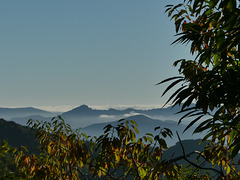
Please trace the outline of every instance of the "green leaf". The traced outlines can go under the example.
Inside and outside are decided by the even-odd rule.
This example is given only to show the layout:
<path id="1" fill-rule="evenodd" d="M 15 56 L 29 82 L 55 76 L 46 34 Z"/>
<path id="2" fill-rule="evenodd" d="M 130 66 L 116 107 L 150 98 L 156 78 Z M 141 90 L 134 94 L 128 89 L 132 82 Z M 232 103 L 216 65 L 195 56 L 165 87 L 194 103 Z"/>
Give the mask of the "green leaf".
<path id="1" fill-rule="evenodd" d="M 198 110 L 195 109 L 195 110 L 189 112 L 183 116 L 179 119 L 178 124 L 179 125 L 183 119 L 187 117 L 191 114 L 198 111 Z"/>
<path id="2" fill-rule="evenodd" d="M 161 128 L 162 127 L 158 126 L 154 128 L 154 132 L 155 131 Z"/>
<path id="3" fill-rule="evenodd" d="M 190 125 L 189 123 L 188 126 L 184 129 L 183 133 L 184 132 L 188 129 L 199 120 L 199 119 L 203 117 L 205 115 L 202 115 L 198 117 L 192 121 L 191 121 Z"/>
<path id="4" fill-rule="evenodd" d="M 84 133 L 82 133 L 80 134 L 86 138 L 86 140 L 88 140 L 88 136 Z M 105 133 L 105 132 L 104 131 L 104 133 Z"/>
<path id="5" fill-rule="evenodd" d="M 185 79 L 183 78 L 180 79 L 175 81 L 167 87 L 163 93 L 162 92 L 162 96 L 163 96 L 172 88 L 177 84 L 183 81 Z"/>
<path id="6" fill-rule="evenodd" d="M 159 140 L 160 139 L 159 135 L 156 135 L 154 138 L 154 140 Z"/>
<path id="7" fill-rule="evenodd" d="M 179 89 L 173 93 L 163 106 L 163 107 L 173 99 L 180 91 L 186 87 L 186 85 L 181 87 Z"/>
<path id="8" fill-rule="evenodd" d="M 107 125 L 102 129 L 105 129 L 104 133 L 106 133 L 113 127 L 111 126 L 113 125 L 109 124 Z"/>
<path id="9" fill-rule="evenodd" d="M 120 122 L 121 122 L 125 120 L 124 118 L 119 120 L 117 121 Z"/>
<path id="10" fill-rule="evenodd" d="M 232 129 L 229 135 L 229 137 L 232 141 L 234 139 L 237 133 L 237 131 L 233 129 L 233 131 Z"/>
<path id="11" fill-rule="evenodd" d="M 217 49 L 219 49 L 223 44 L 225 40 L 225 35 L 224 31 L 219 31 L 218 33 L 217 31 L 216 37 L 216 41 Z"/>
<path id="12" fill-rule="evenodd" d="M 171 138 L 173 135 L 172 131 L 168 128 L 164 128 L 164 130 L 166 134 L 167 135 Z"/>
<path id="13" fill-rule="evenodd" d="M 236 7 L 236 0 L 229 0 L 229 2 L 227 6 L 227 7 L 231 12 L 235 11 Z"/>
<path id="14" fill-rule="evenodd" d="M 199 124 L 196 129 L 195 129 L 193 133 L 199 133 L 205 131 L 205 130 L 210 128 L 212 122 L 212 118 L 208 119 Z"/>
<path id="15" fill-rule="evenodd" d="M 147 142 L 148 140 L 146 136 L 143 136 L 144 141 Z"/>
<path id="16" fill-rule="evenodd" d="M 130 129 L 130 139 L 135 142 L 136 140 L 136 136 L 132 129 Z"/>
<path id="17" fill-rule="evenodd" d="M 146 133 L 147 136 L 154 137 L 154 135 L 150 133 Z"/>
<path id="18" fill-rule="evenodd" d="M 133 126 L 134 131 L 138 134 L 139 134 L 139 131 L 137 127 Z"/>
<path id="19" fill-rule="evenodd" d="M 144 139 L 146 143 L 147 142 L 153 143 L 153 139 L 152 138 L 148 136 L 143 136 L 146 138 Z"/>
<path id="20" fill-rule="evenodd" d="M 240 144 L 236 144 L 231 152 L 231 157 L 236 157 L 236 155 L 238 155 L 240 148 Z"/>
<path id="21" fill-rule="evenodd" d="M 229 174 L 231 170 L 231 167 L 228 165 L 227 167 L 226 174 Z"/>
<path id="22" fill-rule="evenodd" d="M 158 139 L 158 142 L 163 149 L 168 149 L 168 147 L 165 140 L 163 138 L 159 138 L 161 139 Z"/>
<path id="23" fill-rule="evenodd" d="M 168 78 L 156 84 L 156 85 L 160 85 L 161 84 L 172 80 L 175 79 L 184 78 L 181 76 L 177 76 L 169 78 Z"/>
<path id="24" fill-rule="evenodd" d="M 136 126 L 138 126 L 136 122 L 134 120 L 130 120 L 130 122 Z"/>
<path id="25" fill-rule="evenodd" d="M 27 153 L 28 151 L 28 150 L 26 146 L 21 146 Z"/>

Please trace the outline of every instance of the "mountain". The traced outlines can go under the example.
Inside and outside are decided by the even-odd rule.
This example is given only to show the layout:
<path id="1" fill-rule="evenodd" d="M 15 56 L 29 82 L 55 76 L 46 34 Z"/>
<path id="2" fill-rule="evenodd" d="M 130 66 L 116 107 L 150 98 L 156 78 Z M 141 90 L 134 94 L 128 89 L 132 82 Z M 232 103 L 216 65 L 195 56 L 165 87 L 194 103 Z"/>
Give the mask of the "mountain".
<path id="1" fill-rule="evenodd" d="M 139 110 L 131 108 L 126 109 L 122 110 L 119 110 L 111 108 L 107 110 L 101 110 L 93 109 L 89 107 L 86 105 L 82 105 L 69 111 L 65 112 L 61 114 L 62 118 L 66 120 L 67 123 L 74 127 L 85 127 L 89 125 L 101 122 L 109 122 L 124 118 L 135 115 L 142 115 L 149 116 L 155 119 L 167 120 L 169 119 L 177 121 L 182 115 L 180 114 L 174 114 L 180 110 L 180 107 L 176 107 L 172 108 L 173 107 L 163 108 L 159 108 L 147 110 Z"/>
<path id="2" fill-rule="evenodd" d="M 207 142 L 201 143 L 200 145 L 201 139 L 197 139 L 193 140 L 194 139 L 189 139 L 187 140 L 182 140 L 182 142 L 184 149 L 185 153 L 188 154 L 194 151 L 199 151 L 199 152 L 203 151 L 205 146 L 206 146 Z M 168 150 L 164 152 L 164 154 L 163 158 L 168 160 L 173 159 L 177 157 L 183 156 L 183 153 L 182 148 L 179 141 L 173 146 L 168 149 Z M 183 162 L 187 163 L 183 160 L 179 162 Z M 196 153 L 195 155 L 192 157 L 196 157 Z"/>
<path id="3" fill-rule="evenodd" d="M 112 115 L 116 116 L 125 114 L 129 113 L 133 111 L 137 111 L 134 109 L 130 108 L 123 110 L 118 110 L 111 108 L 107 110 L 103 110 L 93 109 L 89 107 L 86 105 L 82 105 L 78 107 L 66 112 L 62 113 L 61 117 L 80 117 L 93 116 L 108 115 Z"/>
<path id="4" fill-rule="evenodd" d="M 181 139 L 195 139 L 203 137 L 203 134 L 196 134 L 192 135 L 193 129 L 193 128 L 190 129 L 184 133 L 183 134 L 183 130 L 187 127 L 183 124 L 177 125 L 177 122 L 169 120 L 163 121 L 157 119 L 153 119 L 148 117 L 144 115 L 134 115 L 136 116 L 127 117 L 126 120 L 134 120 L 138 125 L 139 135 L 138 133 L 137 137 L 141 137 L 147 133 L 151 133 L 155 135 L 156 135 L 160 132 L 158 131 L 154 131 L 155 127 L 159 126 L 162 128 L 167 128 L 171 129 L 174 135 L 172 139 L 170 138 L 166 138 L 167 141 L 169 146 L 173 146 L 177 141 L 178 143 L 178 139 L 176 135 L 177 130 L 180 135 Z M 87 126 L 81 129 L 80 128 L 80 132 L 86 133 L 88 135 L 92 137 L 95 136 L 99 137 L 98 136 L 104 133 L 103 129 L 106 125 L 110 124 L 114 126 L 118 125 L 118 121 L 112 121 L 114 122 L 102 123 L 98 123 Z"/>
<path id="5" fill-rule="evenodd" d="M 107 110 L 95 110 L 91 108 L 86 105 L 82 105 L 78 107 L 66 112 L 62 113 L 61 116 L 65 121 L 73 127 L 78 128 L 83 127 L 96 123 L 101 122 L 105 122 L 106 120 L 106 118 L 101 118 L 102 113 L 103 114 L 106 114 Z"/>
<path id="6" fill-rule="evenodd" d="M 160 120 L 172 120 L 177 122 L 182 115 L 183 114 L 174 114 L 180 110 L 180 107 L 156 108 L 157 109 L 141 110 L 137 109 L 129 108 L 123 110 L 119 110 L 111 108 L 106 110 L 100 110 L 91 108 L 86 105 L 82 105 L 69 111 L 65 112 L 61 114 L 62 118 L 74 129 L 81 128 L 94 124 L 99 123 L 109 123 L 120 119 L 125 118 L 136 115 L 142 115 L 147 116 L 153 119 Z M 42 121 L 49 121 L 52 117 L 57 115 L 57 113 L 49 112 L 34 108 L 29 107 L 27 108 L 0 108 L 0 118 L 3 118 L 7 120 L 13 121 L 22 125 L 26 125 L 27 121 L 30 119 L 36 119 Z M 182 122 L 189 122 L 189 120 L 185 120 Z"/>
<path id="7" fill-rule="evenodd" d="M 35 108 L 31 107 L 27 107 L 23 108 L 0 108 L 0 118 L 2 118 L 8 120 L 12 119 L 13 118 L 20 118 L 29 116 L 34 115 L 38 115 L 44 117 L 51 117 L 56 115 L 56 113 L 50 112 Z"/>
<path id="8" fill-rule="evenodd" d="M 0 119 L 0 142 L 4 141 L 2 140 L 7 140 L 10 145 L 14 147 L 19 147 L 22 145 L 27 147 L 30 152 L 36 152 L 36 148 L 39 144 L 35 139 L 35 135 L 36 131 L 24 126 L 22 126 L 12 121 L 7 121 L 3 119 Z"/>
<path id="9" fill-rule="evenodd" d="M 202 167 L 208 168 L 212 168 L 212 167 L 211 163 L 208 163 L 201 157 L 196 161 L 198 154 L 193 152 L 199 151 L 197 152 L 202 152 L 207 144 L 207 142 L 204 142 L 200 144 L 201 140 L 202 139 L 198 139 L 192 140 L 194 139 L 191 139 L 187 140 L 182 140 L 182 144 L 186 155 L 188 160 L 189 160 L 194 163 L 197 164 Z M 163 159 L 175 161 L 178 159 L 177 164 L 180 165 L 189 165 L 189 163 L 185 160 L 183 158 L 184 153 L 183 155 L 182 147 L 179 141 L 176 144 L 165 151 L 163 153 Z M 215 168 L 217 168 L 216 166 Z"/>
<path id="10" fill-rule="evenodd" d="M 12 118 L 11 121 L 15 122 L 21 125 L 26 126 L 28 121 L 31 119 L 34 120 L 42 121 L 45 122 L 45 121 L 50 122 L 52 118 L 53 117 L 45 117 L 38 115 L 30 115 L 32 116 L 22 117 L 16 118 Z"/>
<path id="11" fill-rule="evenodd" d="M 66 112 L 61 115 L 64 116 L 70 116 L 68 115 L 75 116 L 86 116 L 84 115 L 90 116 L 94 116 L 98 114 L 97 112 L 100 110 L 94 110 L 89 107 L 86 105 L 82 105 L 78 107 Z"/>
<path id="12" fill-rule="evenodd" d="M 155 116 L 162 115 L 167 116 L 171 114 L 173 114 L 179 111 L 180 109 L 180 107 L 174 107 L 160 108 L 145 110 L 141 110 L 130 108 L 125 109 L 123 110 L 119 110 L 111 108 L 107 110 L 101 110 L 93 109 L 89 107 L 86 105 L 82 105 L 78 107 L 66 112 L 62 113 L 62 116 L 66 116 L 64 117 L 71 116 L 90 116 L 109 115 L 119 115 L 128 114 L 132 112 L 138 113 L 141 114 L 145 114 L 151 116 Z"/>

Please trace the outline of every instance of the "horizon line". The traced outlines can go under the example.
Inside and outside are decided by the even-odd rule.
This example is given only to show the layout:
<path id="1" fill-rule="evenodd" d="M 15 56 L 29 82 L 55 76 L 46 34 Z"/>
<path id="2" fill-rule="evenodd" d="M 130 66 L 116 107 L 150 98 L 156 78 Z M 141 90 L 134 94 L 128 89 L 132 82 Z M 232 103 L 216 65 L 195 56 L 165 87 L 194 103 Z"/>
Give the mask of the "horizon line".
<path id="1" fill-rule="evenodd" d="M 146 110 L 159 108 L 166 108 L 172 105 L 165 105 L 167 106 L 163 107 L 163 104 L 155 105 L 92 105 L 82 104 L 80 105 L 45 105 L 47 106 L 40 105 L 36 105 L 28 106 L 30 105 L 24 106 L 1 106 L 1 108 L 28 108 L 30 107 L 35 108 L 46 111 L 53 112 L 58 112 L 58 113 L 62 112 L 66 112 L 78 107 L 85 105 L 92 109 L 97 110 L 107 110 L 111 108 L 113 109 L 122 110 L 126 109 L 131 108 L 138 110 Z"/>

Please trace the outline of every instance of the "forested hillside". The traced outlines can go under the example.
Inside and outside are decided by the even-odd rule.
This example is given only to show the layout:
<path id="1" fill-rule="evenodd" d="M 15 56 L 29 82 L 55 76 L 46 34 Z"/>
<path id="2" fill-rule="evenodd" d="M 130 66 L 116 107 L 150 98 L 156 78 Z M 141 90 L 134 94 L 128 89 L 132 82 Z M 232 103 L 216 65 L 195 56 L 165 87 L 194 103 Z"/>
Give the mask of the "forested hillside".
<path id="1" fill-rule="evenodd" d="M 0 119 L 0 142 L 7 141 L 8 141 L 9 145 L 13 146 L 14 147 L 26 146 L 30 152 L 36 152 L 36 147 L 40 144 L 35 140 L 35 136 L 36 130 L 33 130 L 25 126 L 23 126 L 11 121 L 10 122 L 3 119 Z"/>

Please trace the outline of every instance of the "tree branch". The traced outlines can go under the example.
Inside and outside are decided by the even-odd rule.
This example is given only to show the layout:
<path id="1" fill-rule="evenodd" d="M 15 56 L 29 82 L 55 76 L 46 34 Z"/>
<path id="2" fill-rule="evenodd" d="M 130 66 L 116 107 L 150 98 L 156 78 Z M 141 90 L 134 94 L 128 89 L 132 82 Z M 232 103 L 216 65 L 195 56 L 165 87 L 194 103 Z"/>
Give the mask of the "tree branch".
<path id="1" fill-rule="evenodd" d="M 179 135 L 178 132 L 176 132 L 181 146 L 182 147 L 183 155 L 183 159 L 185 160 L 190 164 L 197 168 L 206 170 L 210 170 L 215 172 L 221 175 L 222 176 L 224 176 L 224 174 L 220 171 L 213 168 L 208 168 L 202 167 L 197 164 L 193 162 L 188 159 L 187 158 L 187 154 L 186 156 L 185 150 Z"/>
<path id="2" fill-rule="evenodd" d="M 129 149 L 130 154 L 133 162 L 136 167 L 137 173 L 137 177 L 141 179 L 138 167 L 136 160 L 135 160 L 131 149 Z"/>

